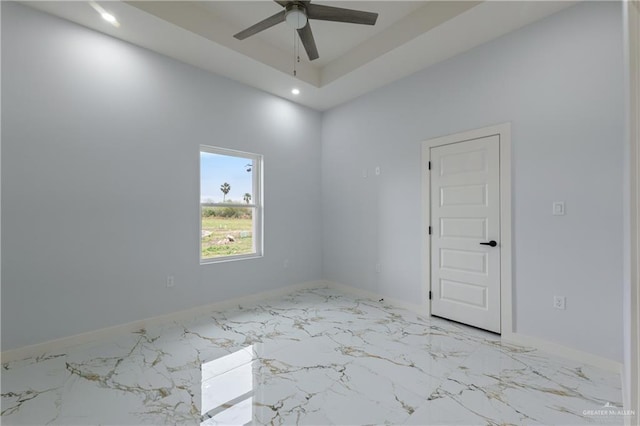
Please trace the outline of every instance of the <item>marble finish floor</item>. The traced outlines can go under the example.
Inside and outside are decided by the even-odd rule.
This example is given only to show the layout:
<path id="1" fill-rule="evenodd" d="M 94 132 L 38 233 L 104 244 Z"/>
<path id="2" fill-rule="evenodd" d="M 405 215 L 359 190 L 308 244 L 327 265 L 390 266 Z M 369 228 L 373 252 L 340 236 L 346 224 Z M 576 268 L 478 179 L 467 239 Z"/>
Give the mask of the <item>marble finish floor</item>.
<path id="1" fill-rule="evenodd" d="M 288 296 L 197 317 L 189 321 L 152 327 L 98 343 L 87 344 L 2 365 L 2 424 L 112 424 L 116 425 L 151 424 L 272 424 L 345 425 L 378 424 L 453 424 L 468 425 L 527 424 L 566 425 L 598 423 L 623 424 L 623 417 L 607 414 L 621 405 L 621 382 L 616 374 L 544 354 L 533 349 L 501 343 L 498 336 L 435 318 L 427 318 L 375 301 L 355 298 L 332 289 L 301 290 Z"/>

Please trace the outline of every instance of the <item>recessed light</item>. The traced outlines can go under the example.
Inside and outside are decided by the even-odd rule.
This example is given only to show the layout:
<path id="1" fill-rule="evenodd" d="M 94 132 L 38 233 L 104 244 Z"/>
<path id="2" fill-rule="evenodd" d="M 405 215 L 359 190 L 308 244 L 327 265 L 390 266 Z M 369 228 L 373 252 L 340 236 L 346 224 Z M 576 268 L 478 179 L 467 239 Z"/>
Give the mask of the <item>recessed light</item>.
<path id="1" fill-rule="evenodd" d="M 298 95 L 300 94 L 300 90 L 296 88 L 295 88 L 291 90 L 291 93 L 294 95 Z"/>
<path id="2" fill-rule="evenodd" d="M 118 21 L 116 19 L 112 14 L 105 12 L 104 11 L 101 15 L 103 19 L 110 23 L 114 23 Z"/>
<path id="3" fill-rule="evenodd" d="M 119 27 L 120 25 L 115 16 L 107 11 L 94 1 L 90 1 L 89 4 L 92 8 L 98 12 L 104 20 L 108 22 L 115 27 Z"/>

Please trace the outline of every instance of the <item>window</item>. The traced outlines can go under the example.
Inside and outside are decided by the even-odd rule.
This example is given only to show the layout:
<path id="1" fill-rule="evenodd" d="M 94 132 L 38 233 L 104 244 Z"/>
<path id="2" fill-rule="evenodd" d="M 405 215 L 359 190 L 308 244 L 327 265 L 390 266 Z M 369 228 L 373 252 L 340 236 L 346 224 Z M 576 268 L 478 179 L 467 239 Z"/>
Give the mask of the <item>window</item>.
<path id="1" fill-rule="evenodd" d="M 261 180 L 262 156 L 253 154 L 206 146 L 200 146 L 200 260 L 202 264 L 223 260 L 250 258 L 262 255 L 262 185 Z"/>

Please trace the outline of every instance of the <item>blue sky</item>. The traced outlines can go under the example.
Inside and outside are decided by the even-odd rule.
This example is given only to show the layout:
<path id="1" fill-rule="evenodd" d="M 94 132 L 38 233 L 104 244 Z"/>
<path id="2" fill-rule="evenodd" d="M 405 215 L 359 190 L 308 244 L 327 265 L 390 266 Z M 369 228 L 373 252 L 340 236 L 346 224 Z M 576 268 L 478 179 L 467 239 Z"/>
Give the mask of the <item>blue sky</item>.
<path id="1" fill-rule="evenodd" d="M 246 165 L 252 161 L 250 159 L 210 153 L 205 152 L 201 152 L 200 158 L 201 166 L 201 202 L 223 202 L 223 194 L 220 189 L 221 185 L 226 182 L 232 187 L 226 197 L 227 201 L 232 200 L 236 202 L 244 203 L 243 197 L 245 193 L 252 193 L 252 178 L 253 172 L 246 172 Z"/>

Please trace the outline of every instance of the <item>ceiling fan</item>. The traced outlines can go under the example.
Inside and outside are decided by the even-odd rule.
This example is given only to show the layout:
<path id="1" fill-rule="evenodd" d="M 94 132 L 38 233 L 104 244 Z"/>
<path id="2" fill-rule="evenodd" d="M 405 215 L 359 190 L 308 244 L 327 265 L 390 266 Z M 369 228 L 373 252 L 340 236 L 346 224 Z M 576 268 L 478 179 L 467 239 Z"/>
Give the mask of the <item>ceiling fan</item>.
<path id="1" fill-rule="evenodd" d="M 311 1 L 282 1 L 274 0 L 285 9 L 234 35 L 236 39 L 243 40 L 275 25 L 285 21 L 290 25 L 297 30 L 298 34 L 308 56 L 311 61 L 319 57 L 312 31 L 309 22 L 310 19 L 348 23 L 370 25 L 375 25 L 378 15 L 377 13 L 321 5 L 311 4 Z"/>

